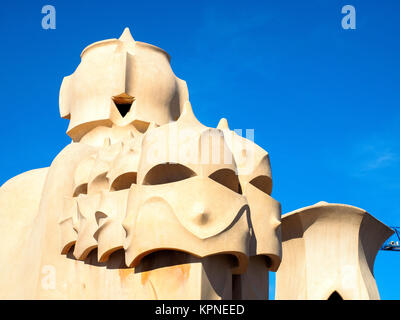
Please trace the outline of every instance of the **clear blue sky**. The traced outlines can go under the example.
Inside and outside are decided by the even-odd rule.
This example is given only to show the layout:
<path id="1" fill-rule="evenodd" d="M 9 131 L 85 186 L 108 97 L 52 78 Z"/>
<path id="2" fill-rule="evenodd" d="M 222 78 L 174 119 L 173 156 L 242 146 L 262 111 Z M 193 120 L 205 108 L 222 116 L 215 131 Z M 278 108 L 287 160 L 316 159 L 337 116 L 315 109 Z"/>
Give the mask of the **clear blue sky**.
<path id="1" fill-rule="evenodd" d="M 130 28 L 135 39 L 157 45 L 170 53 L 174 70 L 177 76 L 186 80 L 195 113 L 204 124 L 215 127 L 221 117 L 226 117 L 232 129 L 254 129 L 256 142 L 269 152 L 274 180 L 273 196 L 282 203 L 283 213 L 321 201 L 351 204 L 363 208 L 388 225 L 400 225 L 400 77 L 399 41 L 400 27 L 400 4 L 399 0 L 341 1 L 326 0 L 302 1 L 118 1 L 9 1 L 2 1 L 0 12 L 1 47 L 0 54 L 0 77 L 2 121 L 0 128 L 0 184 L 20 173 L 35 168 L 49 166 L 52 160 L 70 140 L 66 134 L 67 122 L 58 116 L 58 94 L 62 78 L 72 73 L 79 63 L 82 49 L 95 41 L 119 37 L 126 25 Z M 375 266 L 375 275 L 382 299 L 400 299 L 400 252 L 379 252 Z M 356 9 L 356 30 L 341 29 L 341 7 L 351 3 Z M 41 29 L 42 8 L 46 3 L 56 7 L 56 30 Z"/>

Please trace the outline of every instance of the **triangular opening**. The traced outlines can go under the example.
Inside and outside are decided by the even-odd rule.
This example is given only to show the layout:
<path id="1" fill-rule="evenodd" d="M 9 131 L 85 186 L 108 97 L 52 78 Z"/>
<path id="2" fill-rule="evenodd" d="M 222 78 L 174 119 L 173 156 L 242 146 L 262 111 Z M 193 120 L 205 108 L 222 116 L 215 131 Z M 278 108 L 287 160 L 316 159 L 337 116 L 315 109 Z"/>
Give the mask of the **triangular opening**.
<path id="1" fill-rule="evenodd" d="M 327 300 L 330 301 L 339 301 L 343 300 L 343 299 L 340 294 L 336 291 L 334 291 L 329 297 Z"/>
<path id="2" fill-rule="evenodd" d="M 122 117 L 125 117 L 126 115 L 130 110 L 132 104 L 131 103 L 129 104 L 121 104 L 115 103 L 116 106 L 118 110 Z"/>
<path id="3" fill-rule="evenodd" d="M 112 97 L 113 102 L 114 100 L 115 105 L 122 117 L 125 117 L 126 115 L 131 109 L 132 104 L 135 98 L 125 93 L 122 93 L 122 94 L 115 96 Z"/>

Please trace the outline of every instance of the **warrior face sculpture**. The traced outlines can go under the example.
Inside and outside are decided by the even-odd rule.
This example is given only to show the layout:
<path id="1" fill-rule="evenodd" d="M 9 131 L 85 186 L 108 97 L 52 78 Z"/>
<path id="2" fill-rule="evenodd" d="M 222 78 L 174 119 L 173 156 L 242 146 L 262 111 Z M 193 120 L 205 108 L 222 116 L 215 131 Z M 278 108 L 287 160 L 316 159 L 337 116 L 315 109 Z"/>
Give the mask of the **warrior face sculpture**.
<path id="1" fill-rule="evenodd" d="M 69 134 L 76 140 L 95 147 L 89 156 L 79 161 L 74 173 L 74 191 L 65 200 L 64 212 L 59 221 L 63 234 L 61 252 L 66 253 L 74 245 L 74 257 L 83 261 L 93 249 L 98 248 L 98 261 L 106 261 L 112 252 L 124 248 L 127 266 L 137 266 L 145 255 L 163 249 L 183 251 L 201 257 L 218 254 L 230 254 L 238 259 L 233 271 L 240 274 L 246 270 L 249 256 L 261 254 L 267 256 L 273 270 L 279 265 L 280 253 L 279 204 L 269 196 L 272 188 L 271 172 L 267 153 L 252 142 L 239 136 L 229 129 L 224 119 L 217 129 L 205 127 L 194 116 L 183 81 L 176 78 L 170 68 L 168 55 L 160 49 L 134 41 L 126 29 L 120 40 L 109 40 L 93 44 L 83 51 L 81 64 L 73 75 L 64 80 L 61 91 L 60 108 L 62 115 L 70 118 Z M 125 115 L 119 110 L 121 100 L 125 106 L 132 102 Z M 98 68 L 95 64 L 105 63 L 106 67 Z M 84 90 L 94 90 L 93 95 Z"/>

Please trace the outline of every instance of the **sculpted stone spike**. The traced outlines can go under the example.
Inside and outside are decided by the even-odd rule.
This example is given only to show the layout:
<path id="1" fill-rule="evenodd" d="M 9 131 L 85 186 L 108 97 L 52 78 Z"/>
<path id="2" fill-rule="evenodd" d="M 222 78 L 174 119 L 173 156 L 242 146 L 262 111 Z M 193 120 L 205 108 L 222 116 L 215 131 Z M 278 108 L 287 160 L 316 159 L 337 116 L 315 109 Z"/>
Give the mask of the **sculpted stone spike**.
<path id="1" fill-rule="evenodd" d="M 97 247 L 97 242 L 94 237 L 94 235 L 97 229 L 96 216 L 95 218 L 96 209 L 100 200 L 100 194 L 95 194 L 97 195 L 87 196 L 88 197 L 80 196 L 78 198 L 78 215 L 79 219 L 78 226 L 78 237 L 76 241 L 73 253 L 76 259 L 81 260 L 85 260 L 91 251 Z"/>
<path id="2" fill-rule="evenodd" d="M 218 124 L 217 128 L 223 130 L 229 130 L 228 122 L 226 118 L 221 118 L 221 119 Z"/>
<path id="3" fill-rule="evenodd" d="M 184 104 L 181 115 L 180 116 L 178 120 L 179 124 L 182 125 L 191 125 L 193 126 L 198 125 L 202 126 L 200 122 L 199 122 L 194 114 L 191 104 L 189 100 L 187 100 Z"/>
<path id="4" fill-rule="evenodd" d="M 380 243 L 391 233 L 387 227 L 360 209 L 348 206 L 322 203 L 285 216 L 281 225 L 281 204 L 272 197 L 272 175 L 268 153 L 253 142 L 249 133 L 244 137 L 230 130 L 226 119 L 222 117 L 217 128 L 206 127 L 196 118 L 190 103 L 186 82 L 176 77 L 171 68 L 169 55 L 163 49 L 134 40 L 127 27 L 120 38 L 100 41 L 86 47 L 81 54 L 81 62 L 73 74 L 64 78 L 60 91 L 60 115 L 70 121 L 67 133 L 73 141 L 60 152 L 48 168 L 30 171 L 11 179 L 0 188 L 0 232 L 2 239 L 0 250 L 0 298 L 59 299 L 268 299 L 269 271 L 277 272 L 277 298 L 325 299 L 333 289 L 345 298 L 375 299 L 379 298 L 372 272 L 373 262 Z M 55 289 L 49 290 L 41 285 L 43 268 L 53 266 L 57 272 Z M 343 283 L 352 285 L 347 289 Z"/>
<path id="5" fill-rule="evenodd" d="M 126 42 L 135 42 L 135 40 L 134 40 L 128 27 L 126 27 L 120 37 L 119 40 Z"/>

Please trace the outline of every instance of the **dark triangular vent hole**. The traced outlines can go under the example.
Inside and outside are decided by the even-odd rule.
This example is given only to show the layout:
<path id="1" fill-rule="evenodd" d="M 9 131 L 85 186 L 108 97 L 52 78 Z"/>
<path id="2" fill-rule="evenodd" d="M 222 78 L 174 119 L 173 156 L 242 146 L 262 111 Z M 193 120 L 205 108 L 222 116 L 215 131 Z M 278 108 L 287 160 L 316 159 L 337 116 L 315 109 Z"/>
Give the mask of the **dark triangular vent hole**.
<path id="1" fill-rule="evenodd" d="M 116 106 L 122 117 L 126 117 L 125 116 L 130 110 L 132 104 L 131 103 L 129 104 L 120 104 L 116 103 Z"/>
<path id="2" fill-rule="evenodd" d="M 118 110 L 122 117 L 125 117 L 128 112 L 130 111 L 134 98 L 131 96 L 125 93 L 123 93 L 117 96 L 113 96 L 112 98 Z"/>
<path id="3" fill-rule="evenodd" d="M 328 300 L 333 301 L 338 301 L 343 300 L 343 299 L 337 291 L 335 291 L 329 296 Z"/>

